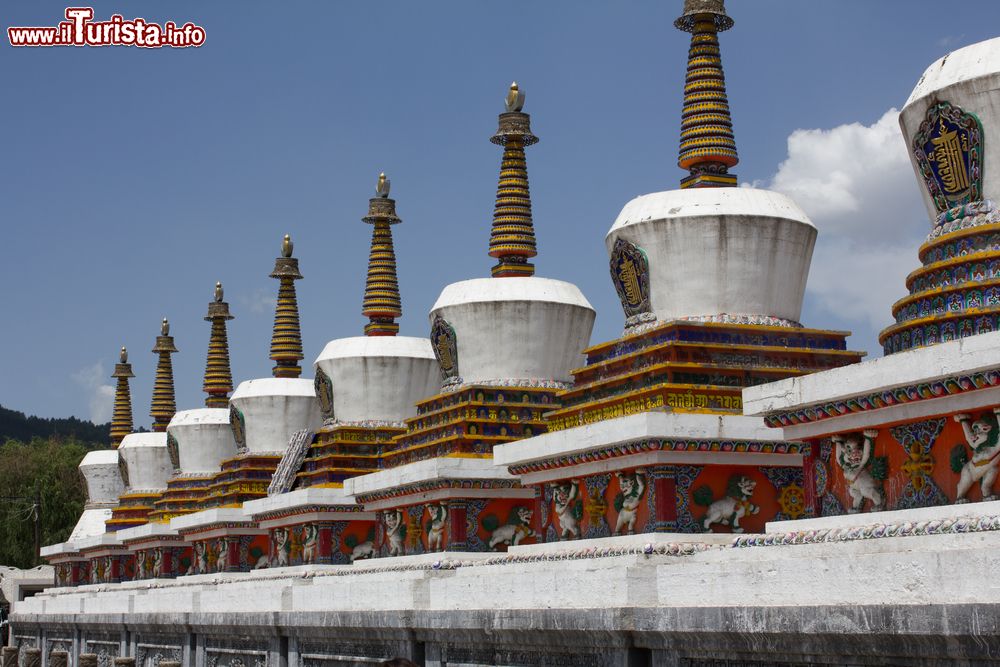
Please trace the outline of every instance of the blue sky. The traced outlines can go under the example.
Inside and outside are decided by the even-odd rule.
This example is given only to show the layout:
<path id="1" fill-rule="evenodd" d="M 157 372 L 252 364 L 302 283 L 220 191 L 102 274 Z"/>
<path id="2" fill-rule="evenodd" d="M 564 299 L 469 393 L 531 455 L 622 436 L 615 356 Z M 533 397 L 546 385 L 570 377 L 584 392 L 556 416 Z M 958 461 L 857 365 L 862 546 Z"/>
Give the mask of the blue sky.
<path id="1" fill-rule="evenodd" d="M 675 188 L 683 174 L 675 165 L 687 36 L 671 27 L 682 1 L 512 0 L 508 2 L 384 2 L 96 2 L 94 15 L 196 23 L 207 29 L 207 43 L 199 49 L 65 48 L 0 49 L 4 85 L 0 209 L 4 248 L 0 271 L 4 315 L 0 349 L 0 405 L 43 416 L 108 417 L 110 375 L 119 345 L 128 345 L 134 365 L 133 400 L 136 424 L 147 424 L 155 357 L 150 351 L 163 316 L 170 318 L 179 349 L 174 370 L 179 408 L 198 407 L 209 329 L 202 319 L 216 280 L 222 280 L 235 318 L 229 329 L 235 380 L 269 376 L 268 350 L 277 282 L 268 278 L 284 233 L 292 234 L 305 279 L 297 283 L 307 364 L 328 340 L 362 333 L 361 304 L 370 230 L 361 222 L 379 170 L 388 172 L 403 224 L 394 228 L 404 311 L 402 334 L 427 335 L 427 312 L 445 283 L 490 274 L 486 249 L 501 151 L 488 142 L 510 80 L 521 83 L 540 143 L 527 153 L 539 249 L 538 274 L 576 282 L 598 310 L 593 342 L 619 336 L 623 317 L 608 275 L 603 238 L 622 206 L 635 195 Z M 928 226 L 889 109 L 901 107 L 926 65 L 956 47 L 996 36 L 1000 4 L 986 0 L 963 3 L 962 19 L 945 20 L 940 2 L 846 0 L 729 0 L 736 27 L 720 37 L 741 162 L 735 170 L 742 181 L 802 194 L 821 233 L 802 321 L 811 326 L 855 330 L 850 346 L 876 354 L 874 334 L 888 322 L 889 303 L 903 294 L 903 274 L 916 266 L 916 247 Z M 2 26 L 57 24 L 65 3 L 3 3 Z M 829 174 L 840 168 L 847 174 L 840 190 L 812 185 L 798 173 Z"/>

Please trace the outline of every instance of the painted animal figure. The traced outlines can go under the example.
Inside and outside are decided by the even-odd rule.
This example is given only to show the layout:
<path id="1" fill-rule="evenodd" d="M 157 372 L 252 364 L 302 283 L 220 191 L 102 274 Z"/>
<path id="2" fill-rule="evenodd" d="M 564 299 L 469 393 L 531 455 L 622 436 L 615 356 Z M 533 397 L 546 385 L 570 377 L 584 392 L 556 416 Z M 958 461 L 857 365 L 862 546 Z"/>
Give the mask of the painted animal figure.
<path id="1" fill-rule="evenodd" d="M 429 505 L 427 509 L 430 517 L 428 525 L 427 546 L 427 551 L 440 551 L 443 547 L 443 538 L 446 524 L 447 512 L 447 507 L 442 503 Z"/>
<path id="2" fill-rule="evenodd" d="M 274 547 L 275 551 L 272 561 L 272 567 L 286 567 L 290 564 L 289 559 L 291 548 L 291 542 L 288 529 L 283 528 L 276 528 L 273 532 Z"/>
<path id="3" fill-rule="evenodd" d="M 711 503 L 703 520 L 703 527 L 707 532 L 712 524 L 729 525 L 734 533 L 740 533 L 744 530 L 740 525 L 740 520 L 747 515 L 759 513 L 760 507 L 751 503 L 750 499 L 756 486 L 756 482 L 744 476 L 735 476 L 730 480 L 727 490 L 727 495 Z"/>
<path id="4" fill-rule="evenodd" d="M 163 555 L 162 548 L 155 548 L 152 553 L 152 565 L 151 571 L 153 578 L 162 577 L 163 575 Z"/>
<path id="5" fill-rule="evenodd" d="M 224 572 L 226 568 L 227 554 L 227 543 L 225 539 L 218 539 L 212 547 L 215 554 L 215 563 L 217 572 Z"/>
<path id="6" fill-rule="evenodd" d="M 517 546 L 522 540 L 538 535 L 530 528 L 533 512 L 529 507 L 517 507 L 511 522 L 493 530 L 489 542 L 489 548 L 494 549 L 501 544 Z"/>
<path id="7" fill-rule="evenodd" d="M 389 556 L 400 556 L 405 554 L 405 526 L 401 510 L 396 509 L 385 512 L 383 521 L 384 521 L 386 532 L 385 538 L 388 544 Z"/>
<path id="8" fill-rule="evenodd" d="M 374 543 L 370 540 L 359 544 L 352 549 L 351 562 L 364 559 L 372 558 L 376 555 L 375 550 Z"/>
<path id="9" fill-rule="evenodd" d="M 633 534 L 638 515 L 638 508 L 641 503 L 646 485 L 642 469 L 638 469 L 631 473 L 617 472 L 621 493 L 620 498 L 616 500 L 616 505 L 620 505 L 614 534 L 622 534 L 623 529 L 629 534 Z"/>
<path id="10" fill-rule="evenodd" d="M 992 489 L 998 475 L 998 463 L 1000 463 L 1000 429 L 995 415 L 1000 413 L 1000 408 L 996 408 L 994 414 L 972 421 L 969 414 L 958 414 L 953 417 L 961 425 L 972 454 L 970 459 L 963 446 L 960 453 L 952 452 L 953 468 L 962 465 L 957 471 L 960 475 L 956 490 L 956 502 L 968 502 L 966 495 L 975 482 L 979 482 L 983 501 L 997 500 Z"/>
<path id="11" fill-rule="evenodd" d="M 871 500 L 873 512 L 883 509 L 884 499 L 881 482 L 875 479 L 869 467 L 874 439 L 878 435 L 878 430 L 865 430 L 862 437 L 856 434 L 832 437 L 836 450 L 836 459 L 843 471 L 852 503 L 848 511 L 853 514 L 862 511 L 865 499 Z"/>
<path id="12" fill-rule="evenodd" d="M 208 569 L 207 553 L 204 542 L 199 541 L 194 543 L 192 562 L 188 572 L 190 574 L 196 574 L 207 573 Z"/>
<path id="13" fill-rule="evenodd" d="M 318 527 L 313 524 L 306 524 L 302 530 L 302 555 L 304 563 L 315 563 L 318 557 Z"/>
<path id="14" fill-rule="evenodd" d="M 560 539 L 570 539 L 579 537 L 580 531 L 577 507 L 578 489 L 578 480 L 570 480 L 569 482 L 557 483 L 554 486 L 553 496 L 555 513 L 558 519 Z"/>

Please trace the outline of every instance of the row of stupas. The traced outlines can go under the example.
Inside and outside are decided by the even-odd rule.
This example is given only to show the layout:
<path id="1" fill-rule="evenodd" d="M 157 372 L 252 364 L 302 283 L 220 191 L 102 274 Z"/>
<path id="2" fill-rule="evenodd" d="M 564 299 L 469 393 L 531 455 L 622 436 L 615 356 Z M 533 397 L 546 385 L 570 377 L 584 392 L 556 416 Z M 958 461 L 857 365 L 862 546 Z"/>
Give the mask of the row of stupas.
<path id="1" fill-rule="evenodd" d="M 674 26 L 690 35 L 678 165 L 687 172 L 678 189 L 644 195 L 627 203 L 606 236 L 610 274 L 624 309 L 624 334 L 612 341 L 589 345 L 595 312 L 572 283 L 535 276 L 536 245 L 525 149 L 536 143 L 521 88 L 511 85 L 492 142 L 503 148 L 489 247 L 493 275 L 446 285 L 429 313 L 430 338 L 397 336 L 401 308 L 391 227 L 401 221 L 383 173 L 363 220 L 374 227 L 363 304 L 364 336 L 330 340 L 313 363 L 314 380 L 300 378 L 303 353 L 294 281 L 303 278 L 287 235 L 272 274 L 280 286 L 271 349 L 273 377 L 242 382 L 233 393 L 226 338 L 229 311 L 219 285 L 208 311 L 211 333 L 205 377 L 206 407 L 174 413 L 170 356 L 176 350 L 166 322 L 154 348 L 159 360 L 153 403 L 154 433 L 131 434 L 130 367 L 122 350 L 111 449 L 92 453 L 81 463 L 91 501 L 69 542 L 44 549 L 65 585 L 311 564 L 343 564 L 360 559 L 455 551 L 481 556 L 538 543 L 644 533 L 761 532 L 768 521 L 946 503 L 964 499 L 975 481 L 986 498 L 995 473 L 996 418 L 972 418 L 958 409 L 987 407 L 1000 376 L 981 355 L 968 362 L 953 339 L 989 333 L 995 304 L 984 302 L 1000 247 L 992 241 L 997 221 L 983 178 L 984 125 L 993 93 L 948 89 L 947 78 L 971 79 L 949 62 L 946 73 L 922 82 L 901 117 L 936 227 L 919 253 L 925 265 L 906 280 L 914 293 L 893 307 L 899 321 L 882 334 L 887 353 L 919 348 L 870 363 L 846 347 L 847 332 L 807 328 L 799 322 L 816 229 L 796 203 L 778 192 L 735 187 L 738 159 L 718 37 L 734 25 L 721 0 L 689 0 Z M 932 452 L 936 437 L 947 430 L 970 441 L 971 452 Z M 940 359 L 980 366 L 946 378 Z M 961 475 L 954 492 L 942 492 L 947 474 Z M 950 304 L 957 292 L 964 303 L 938 311 L 937 299 Z"/>

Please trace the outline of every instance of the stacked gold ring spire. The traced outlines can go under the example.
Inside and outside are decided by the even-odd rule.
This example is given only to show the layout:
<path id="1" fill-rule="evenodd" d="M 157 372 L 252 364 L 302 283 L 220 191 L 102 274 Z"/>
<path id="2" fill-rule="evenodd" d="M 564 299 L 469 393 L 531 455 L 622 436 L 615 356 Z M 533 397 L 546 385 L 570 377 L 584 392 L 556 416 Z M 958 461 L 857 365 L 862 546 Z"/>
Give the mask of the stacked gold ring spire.
<path id="1" fill-rule="evenodd" d="M 515 81 L 511 86 L 505 101 L 507 112 L 500 114 L 498 132 L 490 139 L 494 143 L 504 147 L 495 205 L 489 248 L 489 255 L 499 260 L 492 270 L 492 276 L 497 277 L 533 276 L 535 267 L 527 260 L 537 255 L 535 234 L 533 227 L 530 193 L 524 148 L 538 142 L 537 137 L 530 132 L 530 115 L 521 111 L 524 101 L 524 94 Z"/>
<path id="2" fill-rule="evenodd" d="M 395 319 L 401 316 L 401 301 L 398 283 L 396 261 L 390 225 L 401 223 L 395 211 L 395 201 L 389 197 L 390 182 L 382 172 L 379 177 L 376 189 L 376 197 L 370 199 L 368 215 L 361 220 L 373 225 L 373 231 L 362 312 L 370 321 L 365 327 L 365 334 L 369 336 L 395 336 L 398 332 L 399 326 Z"/>
<path id="3" fill-rule="evenodd" d="M 161 327 L 161 335 L 157 337 L 156 342 L 152 352 L 158 355 L 158 360 L 153 391 L 150 415 L 153 419 L 153 432 L 165 432 L 170 420 L 176 412 L 176 406 L 171 354 L 178 352 L 175 346 L 173 337 L 169 335 L 169 321 L 164 317 Z"/>
<path id="4" fill-rule="evenodd" d="M 276 362 L 271 372 L 275 378 L 298 378 L 301 374 L 301 367 L 299 363 L 303 356 L 299 316 L 294 281 L 302 278 L 298 268 L 298 260 L 292 256 L 293 246 L 290 236 L 285 234 L 282 245 L 282 256 L 276 259 L 275 267 L 270 276 L 279 280 L 279 287 L 270 352 L 270 359 Z"/>
<path id="5" fill-rule="evenodd" d="M 129 382 L 129 378 L 135 377 L 130 363 L 128 363 L 128 354 L 126 348 L 122 347 L 120 351 L 120 361 L 115 367 L 112 377 L 117 379 L 112 420 L 110 430 L 110 440 L 112 445 L 117 447 L 125 437 L 133 431 L 133 417 Z"/>
<path id="6" fill-rule="evenodd" d="M 738 159 L 717 34 L 732 27 L 734 21 L 726 15 L 722 0 L 686 0 L 684 14 L 674 23 L 678 29 L 692 33 L 685 84 L 678 166 L 689 171 L 690 175 L 681 181 L 681 188 L 732 186 L 737 184 L 736 176 L 728 173 L 728 169 L 736 165 Z"/>
<path id="7" fill-rule="evenodd" d="M 211 322 L 211 328 L 203 386 L 203 390 L 206 394 L 205 405 L 210 408 L 225 408 L 228 404 L 228 395 L 232 390 L 232 379 L 226 322 L 235 318 L 230 314 L 228 304 L 223 300 L 224 292 L 221 282 L 216 282 L 214 300 L 209 303 L 205 320 Z"/>

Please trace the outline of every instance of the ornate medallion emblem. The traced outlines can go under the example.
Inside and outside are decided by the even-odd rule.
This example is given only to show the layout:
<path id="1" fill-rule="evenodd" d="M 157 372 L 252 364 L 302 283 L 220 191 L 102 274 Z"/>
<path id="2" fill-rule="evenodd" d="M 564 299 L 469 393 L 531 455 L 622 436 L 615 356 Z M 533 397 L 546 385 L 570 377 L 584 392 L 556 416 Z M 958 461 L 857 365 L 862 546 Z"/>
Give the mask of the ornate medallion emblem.
<path id="1" fill-rule="evenodd" d="M 948 102 L 940 102 L 930 107 L 914 138 L 912 148 L 922 176 L 939 214 L 960 205 L 981 200 L 983 157 L 982 148 L 983 132 L 981 124 L 977 117 Z"/>
<path id="2" fill-rule="evenodd" d="M 325 419 L 330 420 L 334 419 L 333 390 L 332 382 L 328 375 L 320 368 L 316 368 L 316 373 L 314 381 L 314 389 L 320 405 L 322 415 Z"/>
<path id="3" fill-rule="evenodd" d="M 610 272 L 627 318 L 631 318 L 650 311 L 650 298 L 648 261 L 645 252 L 637 246 L 619 237 L 615 243 L 610 260 Z"/>
<path id="4" fill-rule="evenodd" d="M 441 371 L 444 381 L 458 381 L 458 366 L 457 339 L 453 327 L 444 319 L 438 315 L 433 322 L 430 338 L 433 350 Z"/>
<path id="5" fill-rule="evenodd" d="M 179 449 L 178 442 L 174 435 L 168 431 L 167 434 L 167 450 L 170 461 L 175 473 L 180 472 L 179 453 Z"/>
<path id="6" fill-rule="evenodd" d="M 230 424 L 234 439 L 238 447 L 238 452 L 243 453 L 247 451 L 246 442 L 245 421 L 243 413 L 233 405 L 230 405 Z"/>
<path id="7" fill-rule="evenodd" d="M 778 497 L 778 503 L 782 511 L 788 518 L 793 520 L 802 517 L 805 513 L 805 496 L 804 491 L 801 486 L 793 483 L 782 488 Z"/>
<path id="8" fill-rule="evenodd" d="M 118 467 L 121 478 L 126 488 L 128 488 L 130 485 L 129 475 L 127 465 L 123 457 L 119 452 L 118 463 Z"/>

